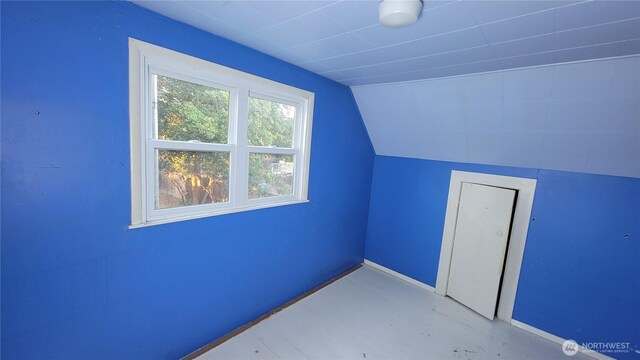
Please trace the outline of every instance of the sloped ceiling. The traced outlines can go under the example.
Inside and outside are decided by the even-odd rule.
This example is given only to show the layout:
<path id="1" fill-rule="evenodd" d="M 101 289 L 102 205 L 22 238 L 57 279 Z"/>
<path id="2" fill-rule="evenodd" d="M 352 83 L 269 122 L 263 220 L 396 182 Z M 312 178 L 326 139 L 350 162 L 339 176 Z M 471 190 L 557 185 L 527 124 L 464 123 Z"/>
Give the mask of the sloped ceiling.
<path id="1" fill-rule="evenodd" d="M 432 78 L 537 65 L 640 53 L 640 1 L 555 1 L 533 0 L 495 1 L 439 1 L 423 0 L 423 11 L 417 24 L 404 28 L 392 29 L 379 25 L 377 17 L 378 0 L 308 1 L 265 0 L 207 1 L 157 1 L 135 0 L 136 4 L 204 30 L 224 37 L 348 85 L 358 85 Z"/>
<path id="2" fill-rule="evenodd" d="M 377 154 L 384 155 L 449 161 L 559 170 L 634 177 L 640 177 L 640 55 L 621 58 L 553 65 L 439 79 L 352 87 L 353 91 Z"/>
<path id="3" fill-rule="evenodd" d="M 385 28 L 377 23 L 378 0 L 308 1 L 267 0 L 205 1 L 137 1 L 132 2 L 151 10 L 274 56 L 352 87 L 376 152 L 384 155 L 640 177 L 640 63 L 636 54 L 640 54 L 640 1 L 568 1 L 521 0 L 507 1 L 423 1 L 424 7 L 418 23 L 402 29 Z M 618 59 L 579 62 L 614 57 Z"/>

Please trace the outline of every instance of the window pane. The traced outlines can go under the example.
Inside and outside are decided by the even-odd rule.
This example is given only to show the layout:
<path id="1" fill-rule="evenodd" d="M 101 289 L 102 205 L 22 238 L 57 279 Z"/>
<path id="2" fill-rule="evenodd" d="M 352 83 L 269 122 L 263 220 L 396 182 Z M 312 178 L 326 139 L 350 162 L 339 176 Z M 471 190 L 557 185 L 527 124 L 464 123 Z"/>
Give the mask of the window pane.
<path id="1" fill-rule="evenodd" d="M 155 74 L 157 81 L 157 115 L 158 139 L 165 140 L 188 141 L 193 140 L 210 143 L 221 143 L 226 144 L 228 140 L 228 134 L 230 93 L 227 91 Z"/>
<path id="2" fill-rule="evenodd" d="M 205 152 L 162 150 L 158 150 L 157 154 L 159 171 L 157 181 L 156 208 L 161 209 L 202 204 L 221 203 L 229 201 L 229 152 Z"/>
<path id="3" fill-rule="evenodd" d="M 292 148 L 293 144 L 293 137 L 295 113 L 295 106 L 275 102 L 251 97 L 249 97 L 249 113 L 248 136 L 248 144 L 254 146 L 270 146 Z"/>
<path id="4" fill-rule="evenodd" d="M 251 153 L 249 161 L 249 190 L 248 195 L 249 199 L 253 199 L 260 198 L 283 195 L 293 195 L 294 163 L 294 155 Z"/>

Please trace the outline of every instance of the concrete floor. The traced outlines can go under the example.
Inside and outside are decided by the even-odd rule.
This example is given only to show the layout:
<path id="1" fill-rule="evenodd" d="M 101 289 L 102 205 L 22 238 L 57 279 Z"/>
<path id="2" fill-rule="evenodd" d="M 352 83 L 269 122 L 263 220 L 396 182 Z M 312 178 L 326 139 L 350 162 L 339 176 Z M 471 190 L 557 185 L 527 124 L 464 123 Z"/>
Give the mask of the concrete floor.
<path id="1" fill-rule="evenodd" d="M 365 266 L 312 295 L 274 315 L 199 357 L 203 359 L 507 359 L 569 359 L 562 353 L 560 345 L 498 320 L 490 321 L 453 300 L 433 293 L 368 266 Z M 593 359 L 586 355 L 579 353 L 570 359 Z"/>

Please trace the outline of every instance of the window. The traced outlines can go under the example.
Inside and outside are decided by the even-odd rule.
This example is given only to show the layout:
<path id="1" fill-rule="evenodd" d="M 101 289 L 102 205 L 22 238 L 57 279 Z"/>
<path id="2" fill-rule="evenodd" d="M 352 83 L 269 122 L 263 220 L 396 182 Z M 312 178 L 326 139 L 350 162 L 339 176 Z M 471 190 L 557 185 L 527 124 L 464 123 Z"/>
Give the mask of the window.
<path id="1" fill-rule="evenodd" d="M 308 169 L 314 94 L 309 92 L 139 41 L 130 38 L 130 102 L 132 227 L 136 227 L 307 201 Z"/>

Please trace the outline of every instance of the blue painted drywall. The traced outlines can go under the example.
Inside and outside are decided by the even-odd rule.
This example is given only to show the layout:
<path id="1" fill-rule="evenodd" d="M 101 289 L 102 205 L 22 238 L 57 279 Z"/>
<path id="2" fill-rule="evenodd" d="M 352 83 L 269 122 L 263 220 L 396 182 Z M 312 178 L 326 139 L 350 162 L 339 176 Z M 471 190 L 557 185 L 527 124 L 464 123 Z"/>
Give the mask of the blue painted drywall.
<path id="1" fill-rule="evenodd" d="M 273 58 L 126 3 L 104 2 L 1 2 L 2 180 L 2 259 L 2 359 L 178 358 L 362 261 L 374 154 L 349 88 Z M 316 92 L 308 203 L 131 230 L 126 229 L 130 221 L 128 85 L 128 36 Z"/>
<path id="2" fill-rule="evenodd" d="M 578 342 L 630 342 L 633 348 L 640 350 L 640 263 L 640 179 L 633 178 L 446 162 L 379 156 L 375 156 L 374 171 L 365 258 L 433 286 L 436 281 L 451 170 L 458 170 L 537 179 L 537 186 L 513 315 L 515 319 L 561 337 L 574 339 Z M 613 354 L 620 358 L 638 358 L 637 353 Z"/>

